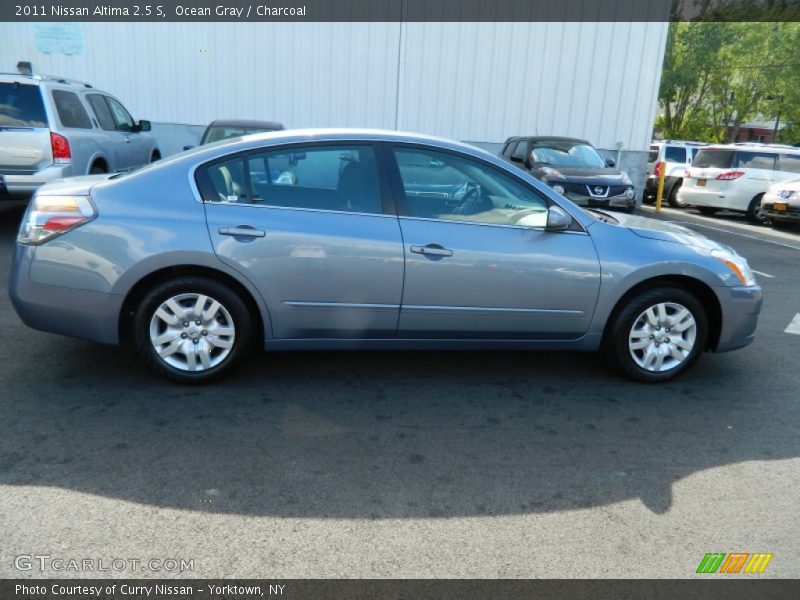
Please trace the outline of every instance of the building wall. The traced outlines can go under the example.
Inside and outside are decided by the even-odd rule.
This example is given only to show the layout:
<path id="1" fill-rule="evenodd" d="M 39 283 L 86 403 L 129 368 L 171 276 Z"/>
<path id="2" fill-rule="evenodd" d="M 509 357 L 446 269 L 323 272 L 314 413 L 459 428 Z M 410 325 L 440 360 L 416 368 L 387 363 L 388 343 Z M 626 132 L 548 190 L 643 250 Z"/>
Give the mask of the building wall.
<path id="1" fill-rule="evenodd" d="M 0 23 L 0 71 L 14 71 L 17 60 L 31 60 L 35 71 L 85 80 L 118 96 L 136 117 L 162 124 L 204 124 L 215 118 L 252 118 L 281 121 L 288 127 L 370 127 L 418 131 L 494 147 L 513 134 L 554 134 L 583 137 L 606 151 L 644 152 L 649 147 L 668 24 L 664 23 L 89 23 L 83 24 L 84 50 L 73 56 L 37 52 L 34 23 Z M 196 142 L 196 129 L 165 126 L 155 128 L 164 138 L 165 154 Z"/>

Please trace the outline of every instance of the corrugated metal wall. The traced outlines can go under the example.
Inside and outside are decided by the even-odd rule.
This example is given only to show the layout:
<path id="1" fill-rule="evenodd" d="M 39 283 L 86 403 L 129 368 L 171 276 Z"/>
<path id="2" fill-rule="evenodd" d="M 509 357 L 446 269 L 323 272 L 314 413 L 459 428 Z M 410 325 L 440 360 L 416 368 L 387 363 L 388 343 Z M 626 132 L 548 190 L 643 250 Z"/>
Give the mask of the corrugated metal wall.
<path id="1" fill-rule="evenodd" d="M 0 70 L 13 71 L 18 60 L 31 60 L 36 71 L 86 80 L 119 96 L 136 117 L 163 122 L 202 124 L 219 117 L 259 118 L 283 121 L 288 127 L 337 126 L 396 128 L 479 142 L 499 142 L 514 134 L 557 134 L 585 137 L 601 148 L 613 149 L 619 141 L 629 150 L 647 150 L 650 138 L 668 24 L 664 23 L 91 23 L 84 24 L 85 49 L 82 55 L 70 56 L 37 53 L 33 24 L 0 23 Z"/>

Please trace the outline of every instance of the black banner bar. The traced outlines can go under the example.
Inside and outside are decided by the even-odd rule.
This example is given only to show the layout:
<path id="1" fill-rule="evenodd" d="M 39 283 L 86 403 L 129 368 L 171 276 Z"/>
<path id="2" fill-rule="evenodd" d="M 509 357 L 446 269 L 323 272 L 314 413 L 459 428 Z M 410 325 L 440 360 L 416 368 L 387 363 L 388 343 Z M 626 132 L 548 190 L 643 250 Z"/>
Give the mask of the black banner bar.
<path id="1" fill-rule="evenodd" d="M 0 4 L 0 21 L 35 22 L 86 22 L 101 21 L 148 22 L 265 22 L 271 21 L 344 22 L 438 22 L 535 22 L 580 21 L 607 22 L 690 21 L 800 21 L 800 0 L 184 0 L 3 0 Z"/>
<path id="2" fill-rule="evenodd" d="M 754 600 L 796 600 L 800 595 L 800 580 L 763 580 L 751 574 L 727 579 L 675 580 L 224 580 L 115 580 L 0 580 L 0 597 L 4 600 L 247 600 L 266 598 L 293 600 L 379 599 L 384 600 L 514 600 L 518 599 L 565 600 Z"/>

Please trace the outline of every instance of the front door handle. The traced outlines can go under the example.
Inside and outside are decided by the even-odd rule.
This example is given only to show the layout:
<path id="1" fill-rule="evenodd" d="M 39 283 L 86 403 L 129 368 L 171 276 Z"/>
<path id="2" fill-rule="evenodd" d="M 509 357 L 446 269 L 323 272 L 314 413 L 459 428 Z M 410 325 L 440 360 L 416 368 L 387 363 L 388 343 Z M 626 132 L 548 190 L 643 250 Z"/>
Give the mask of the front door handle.
<path id="1" fill-rule="evenodd" d="M 453 251 L 438 244 L 429 244 L 425 246 L 411 246 L 410 250 L 413 253 L 421 254 L 431 256 L 448 257 L 453 255 Z"/>
<path id="2" fill-rule="evenodd" d="M 236 237 L 247 237 L 256 238 L 265 237 L 265 231 L 256 229 L 250 226 L 238 226 L 234 227 L 225 227 L 219 229 L 219 234 Z"/>

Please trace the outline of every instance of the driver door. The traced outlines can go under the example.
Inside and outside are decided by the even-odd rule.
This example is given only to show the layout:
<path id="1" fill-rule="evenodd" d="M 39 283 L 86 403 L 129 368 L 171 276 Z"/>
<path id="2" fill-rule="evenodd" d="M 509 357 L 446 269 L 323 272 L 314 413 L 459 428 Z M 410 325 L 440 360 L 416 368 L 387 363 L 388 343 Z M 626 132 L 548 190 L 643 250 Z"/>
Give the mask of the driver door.
<path id="1" fill-rule="evenodd" d="M 600 277 L 599 261 L 591 237 L 582 230 L 555 232 L 546 231 L 547 199 L 506 171 L 472 157 L 415 146 L 394 145 L 393 154 L 395 158 L 397 189 L 405 214 L 400 217 L 405 256 L 405 277 L 398 331 L 400 338 L 478 339 L 575 339 L 587 332 L 599 293 Z"/>

